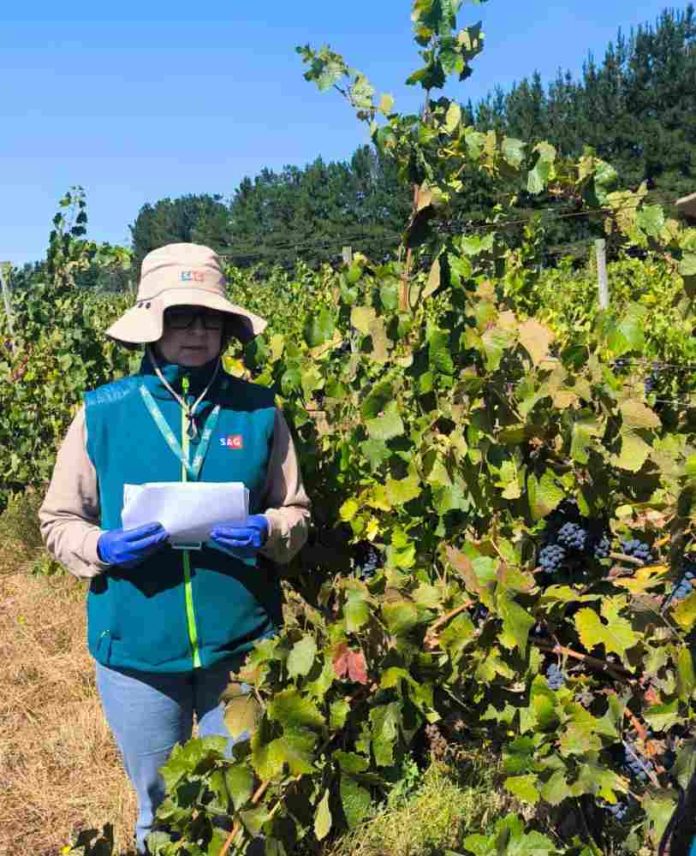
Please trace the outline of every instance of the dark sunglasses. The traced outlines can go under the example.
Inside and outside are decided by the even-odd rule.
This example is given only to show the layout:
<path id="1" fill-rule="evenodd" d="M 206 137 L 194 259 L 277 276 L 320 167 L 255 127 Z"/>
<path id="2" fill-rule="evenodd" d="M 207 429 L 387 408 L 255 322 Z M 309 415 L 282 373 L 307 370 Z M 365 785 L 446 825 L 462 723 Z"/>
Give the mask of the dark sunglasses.
<path id="1" fill-rule="evenodd" d="M 190 328 L 195 322 L 197 318 L 200 318 L 204 329 L 214 331 L 222 330 L 224 326 L 225 320 L 224 315 L 218 312 L 200 309 L 178 308 L 170 308 L 165 311 L 164 321 L 170 329 L 183 330 Z"/>

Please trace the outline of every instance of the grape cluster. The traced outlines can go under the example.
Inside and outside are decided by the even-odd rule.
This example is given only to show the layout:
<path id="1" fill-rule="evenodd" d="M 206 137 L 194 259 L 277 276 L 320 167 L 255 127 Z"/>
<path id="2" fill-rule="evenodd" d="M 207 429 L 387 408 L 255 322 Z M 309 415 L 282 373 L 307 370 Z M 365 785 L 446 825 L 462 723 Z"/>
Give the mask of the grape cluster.
<path id="1" fill-rule="evenodd" d="M 479 625 L 483 623 L 488 618 L 489 614 L 488 608 L 483 605 L 478 603 L 474 608 L 471 614 L 471 617 L 475 625 Z"/>
<path id="2" fill-rule="evenodd" d="M 585 549 L 588 533 L 580 524 L 569 521 L 564 524 L 557 533 L 557 543 L 568 549 L 581 552 Z"/>
<path id="3" fill-rule="evenodd" d="M 626 368 L 629 364 L 629 360 L 625 358 L 619 358 L 614 360 L 611 367 L 615 370 L 620 370 Z"/>
<path id="4" fill-rule="evenodd" d="M 649 775 L 653 770 L 653 766 L 649 759 L 642 757 L 636 745 L 630 741 L 624 739 L 623 743 L 624 751 L 623 766 L 629 774 L 641 783 L 647 783 L 649 780 Z"/>
<path id="5" fill-rule="evenodd" d="M 660 380 L 661 373 L 659 363 L 653 363 L 652 371 L 646 378 L 644 382 L 644 388 L 646 395 L 654 391 Z"/>
<path id="6" fill-rule="evenodd" d="M 685 599 L 696 589 L 696 562 L 691 559 L 686 559 L 682 576 L 673 590 L 669 598 L 669 603 L 673 604 Z"/>
<path id="7" fill-rule="evenodd" d="M 653 555 L 650 546 L 637 539 L 632 539 L 621 542 L 622 552 L 626 555 L 640 560 L 645 565 L 650 563 L 653 559 Z"/>
<path id="8" fill-rule="evenodd" d="M 566 551 L 562 546 L 555 544 L 548 544 L 540 550 L 539 557 L 539 563 L 542 569 L 548 573 L 555 573 L 561 568 L 566 558 Z"/>
<path id="9" fill-rule="evenodd" d="M 548 667 L 546 674 L 547 683 L 550 689 L 555 691 L 561 688 L 565 683 L 565 675 L 560 667 L 557 664 L 553 663 Z"/>
<path id="10" fill-rule="evenodd" d="M 530 632 L 530 637 L 534 639 L 544 639 L 548 637 L 549 633 L 547 628 L 544 623 L 538 622 L 532 628 Z"/>
<path id="11" fill-rule="evenodd" d="M 604 803 L 604 807 L 616 822 L 622 822 L 625 818 L 629 811 L 630 806 L 628 801 L 619 801 L 612 804 L 608 803 Z"/>
<path id="12" fill-rule="evenodd" d="M 379 552 L 373 545 L 368 543 L 367 545 L 362 544 L 358 545 L 354 562 L 355 573 L 358 578 L 364 581 L 368 581 L 372 579 L 382 564 L 382 558 Z"/>
<path id="13" fill-rule="evenodd" d="M 595 559 L 601 560 L 609 557 L 611 552 L 611 541 L 605 532 L 599 539 L 594 542 L 592 549 L 593 554 Z"/>
<path id="14" fill-rule="evenodd" d="M 588 519 L 581 514 L 576 501 L 569 499 L 563 501 L 547 519 L 543 542 L 538 554 L 538 564 L 543 571 L 549 574 L 555 574 L 564 567 L 572 569 L 582 567 L 583 560 L 592 559 L 599 561 L 609 558 L 612 554 L 612 546 L 611 535 L 604 520 L 596 519 Z M 621 550 L 625 555 L 639 560 L 642 566 L 650 563 L 655 559 L 650 545 L 637 539 L 629 539 L 621 542 Z M 688 581 L 684 587 L 684 591 L 692 584 Z M 696 577 L 695 573 L 689 579 Z"/>

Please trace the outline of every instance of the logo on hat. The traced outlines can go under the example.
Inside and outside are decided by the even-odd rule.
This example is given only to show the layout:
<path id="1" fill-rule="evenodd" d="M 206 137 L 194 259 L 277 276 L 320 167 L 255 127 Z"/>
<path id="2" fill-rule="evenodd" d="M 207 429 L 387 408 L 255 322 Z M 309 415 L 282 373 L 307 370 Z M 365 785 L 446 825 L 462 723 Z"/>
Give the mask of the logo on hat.
<path id="1" fill-rule="evenodd" d="M 220 438 L 220 444 L 223 448 L 227 448 L 233 450 L 239 450 L 243 449 L 243 439 L 241 434 L 235 434 L 233 435 L 228 435 Z"/>
<path id="2" fill-rule="evenodd" d="M 180 275 L 180 280 L 186 282 L 191 281 L 200 282 L 204 282 L 204 272 L 199 270 L 200 271 L 182 271 Z"/>

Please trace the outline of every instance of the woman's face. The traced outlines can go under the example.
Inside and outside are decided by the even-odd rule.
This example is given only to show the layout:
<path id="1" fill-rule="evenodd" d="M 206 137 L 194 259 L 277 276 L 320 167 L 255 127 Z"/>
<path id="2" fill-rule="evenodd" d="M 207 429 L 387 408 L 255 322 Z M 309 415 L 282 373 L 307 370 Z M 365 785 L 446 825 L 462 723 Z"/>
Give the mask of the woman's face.
<path id="1" fill-rule="evenodd" d="M 196 306 L 176 306 L 165 310 L 163 335 L 155 347 L 161 357 L 168 362 L 191 368 L 201 366 L 217 357 L 221 353 L 225 318 L 222 313 Z"/>

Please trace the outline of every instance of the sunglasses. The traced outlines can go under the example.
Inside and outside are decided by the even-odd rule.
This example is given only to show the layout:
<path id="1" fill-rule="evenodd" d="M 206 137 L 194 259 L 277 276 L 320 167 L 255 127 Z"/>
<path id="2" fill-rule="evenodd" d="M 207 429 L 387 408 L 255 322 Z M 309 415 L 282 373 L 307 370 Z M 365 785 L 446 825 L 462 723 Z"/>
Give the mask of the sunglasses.
<path id="1" fill-rule="evenodd" d="M 170 308 L 165 311 L 165 322 L 169 328 L 177 330 L 184 330 L 192 327 L 196 320 L 200 318 L 202 325 L 205 330 L 218 331 L 223 329 L 225 321 L 224 315 L 218 312 L 206 310 L 183 308 Z"/>

